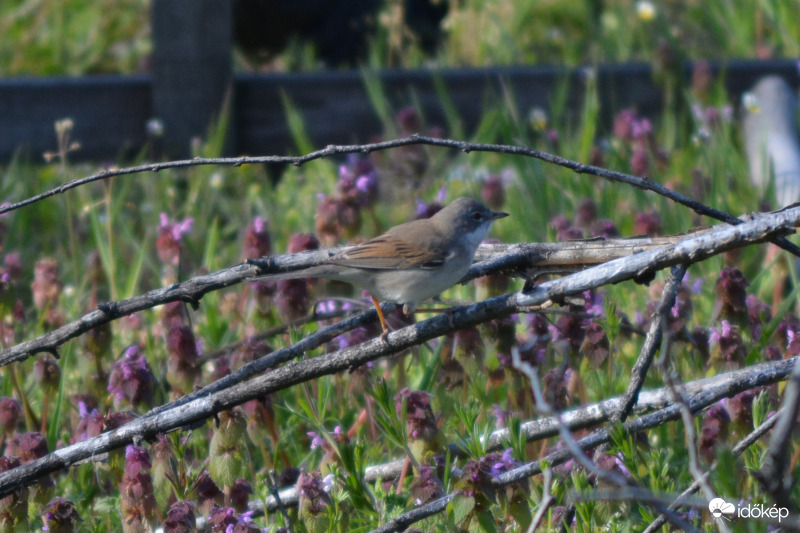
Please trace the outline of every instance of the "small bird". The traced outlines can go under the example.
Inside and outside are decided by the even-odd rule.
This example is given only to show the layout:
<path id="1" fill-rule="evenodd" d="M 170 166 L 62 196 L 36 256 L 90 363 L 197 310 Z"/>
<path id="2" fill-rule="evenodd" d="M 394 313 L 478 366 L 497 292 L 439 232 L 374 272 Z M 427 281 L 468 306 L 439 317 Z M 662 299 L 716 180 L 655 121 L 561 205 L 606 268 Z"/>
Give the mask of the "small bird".
<path id="1" fill-rule="evenodd" d="M 415 220 L 393 227 L 383 234 L 350 248 L 335 253 L 318 264 L 303 270 L 266 277 L 266 279 L 286 279 L 314 277 L 342 281 L 364 288 L 369 292 L 380 318 L 384 339 L 389 331 L 378 301 L 385 301 L 402 304 L 404 313 L 413 313 L 417 303 L 436 296 L 462 279 L 471 265 L 478 246 L 486 237 L 493 222 L 509 215 L 503 212 L 496 212 L 476 201 L 463 197 L 455 200 L 428 219 Z"/>

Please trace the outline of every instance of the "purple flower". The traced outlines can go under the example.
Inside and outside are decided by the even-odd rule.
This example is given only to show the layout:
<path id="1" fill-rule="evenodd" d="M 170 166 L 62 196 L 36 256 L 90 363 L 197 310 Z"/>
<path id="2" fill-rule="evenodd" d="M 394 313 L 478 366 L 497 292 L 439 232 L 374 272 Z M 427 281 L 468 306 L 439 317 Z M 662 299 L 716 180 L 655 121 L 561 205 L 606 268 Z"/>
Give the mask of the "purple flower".
<path id="1" fill-rule="evenodd" d="M 271 238 L 268 229 L 268 223 L 260 216 L 256 216 L 252 223 L 248 225 L 245 231 L 243 249 L 243 254 L 246 259 L 255 259 L 271 254 Z"/>
<path id="2" fill-rule="evenodd" d="M 328 486 L 319 472 L 306 473 L 302 472 L 299 477 L 296 485 L 298 492 L 301 496 L 300 501 L 300 511 L 302 515 L 311 516 L 315 516 L 325 511 L 326 508 L 332 504 L 327 488 Z"/>
<path id="3" fill-rule="evenodd" d="M 495 461 L 490 470 L 491 475 L 496 478 L 500 476 L 501 474 L 514 469 L 521 465 L 522 463 L 513 457 L 511 448 L 506 448 L 498 460 L 496 457 L 492 457 Z"/>
<path id="4" fill-rule="evenodd" d="M 633 125 L 637 115 L 633 109 L 624 109 L 617 114 L 614 120 L 613 131 L 614 136 L 624 141 L 630 141 L 634 139 L 633 130 Z"/>
<path id="5" fill-rule="evenodd" d="M 739 269 L 733 268 L 723 268 L 715 284 L 716 296 L 713 313 L 714 319 L 732 319 L 738 324 L 742 325 L 746 323 L 747 317 L 746 294 L 746 287 L 750 284 L 743 274 Z"/>
<path id="6" fill-rule="evenodd" d="M 310 450 L 314 450 L 318 447 L 322 447 L 326 442 L 324 438 L 316 433 L 317 432 L 307 432 L 307 435 L 312 438 L 310 446 Z"/>
<path id="7" fill-rule="evenodd" d="M 40 433 L 36 432 L 26 432 L 28 433 L 15 434 L 8 440 L 5 452 L 6 456 L 17 456 L 23 465 L 47 455 L 49 451 L 45 437 Z"/>
<path id="8" fill-rule="evenodd" d="M 727 439 L 729 429 L 730 419 L 727 411 L 722 403 L 718 403 L 711 406 L 704 414 L 701 429 L 701 433 L 699 439 L 699 449 L 701 457 L 708 462 L 713 462 L 717 445 L 721 442 Z"/>
<path id="9" fill-rule="evenodd" d="M 413 439 L 420 439 L 429 442 L 433 441 L 438 432 L 438 428 L 436 422 L 431 403 L 431 395 L 424 391 L 413 391 L 407 388 L 404 388 L 395 395 L 395 404 L 398 415 L 401 413 L 403 404 L 405 401 L 406 411 L 406 425 L 409 436 Z"/>
<path id="10" fill-rule="evenodd" d="M 634 232 L 638 235 L 656 236 L 661 234 L 662 230 L 662 220 L 659 214 L 654 211 L 649 211 L 645 212 L 640 212 L 635 214 L 634 225 Z"/>
<path id="11" fill-rule="evenodd" d="M 158 231 L 158 237 L 156 243 L 156 247 L 160 261 L 167 265 L 178 266 L 180 259 L 180 252 L 182 244 L 183 235 L 191 231 L 193 220 L 192 218 L 188 218 L 182 221 L 171 222 L 169 218 L 165 213 L 160 213 L 160 224 L 157 229 Z"/>
<path id="12" fill-rule="evenodd" d="M 416 219 L 423 219 L 431 217 L 444 207 L 443 206 L 446 199 L 446 186 L 442 186 L 438 192 L 436 201 L 428 203 L 420 199 L 417 200 Z"/>
<path id="13" fill-rule="evenodd" d="M 503 206 L 505 202 L 505 193 L 503 179 L 500 175 L 490 175 L 483 185 L 481 192 L 481 196 L 485 204 L 493 210 L 500 210 Z"/>
<path id="14" fill-rule="evenodd" d="M 82 521 L 76 510 L 74 505 L 71 501 L 61 497 L 56 497 L 48 502 L 44 508 L 44 512 L 42 517 L 44 522 L 43 531 L 55 531 L 60 532 L 73 531 L 77 529 L 77 523 Z"/>
<path id="15" fill-rule="evenodd" d="M 21 405 L 19 401 L 13 398 L 7 397 L 3 397 L 0 401 L 0 434 L 9 435 L 16 431 L 16 427 L 22 413 L 21 409 Z"/>
<path id="16" fill-rule="evenodd" d="M 193 223 L 193 218 L 187 218 L 181 221 L 172 222 L 166 214 L 162 212 L 160 215 L 160 224 L 158 228 L 159 233 L 169 233 L 175 241 L 181 241 L 184 234 L 191 232 Z"/>
<path id="17" fill-rule="evenodd" d="M 652 133 L 653 129 L 652 124 L 647 118 L 640 118 L 633 121 L 631 127 L 631 131 L 632 137 L 636 140 L 643 139 L 649 137 Z"/>
<path id="18" fill-rule="evenodd" d="M 190 501 L 179 501 L 171 505 L 163 525 L 163 529 L 164 533 L 187 533 L 196 529 L 196 520 L 194 511 L 197 505 Z"/>
<path id="19" fill-rule="evenodd" d="M 190 327 L 186 325 L 176 325 L 171 327 L 167 334 L 167 350 L 168 354 L 167 365 L 167 380 L 177 393 L 186 394 L 191 392 L 200 377 L 201 371 L 198 348 L 198 344 Z"/>
<path id="20" fill-rule="evenodd" d="M 148 405 L 152 402 L 155 378 L 151 369 L 146 359 L 139 349 L 138 345 L 134 344 L 125 349 L 123 357 L 115 362 L 109 377 L 108 391 L 114 394 L 116 404 L 125 400 L 134 405 L 144 404 Z"/>
<path id="21" fill-rule="evenodd" d="M 421 465 L 419 475 L 414 478 L 409 489 L 411 495 L 414 499 L 414 504 L 418 506 L 422 505 L 439 498 L 443 495 L 442 482 L 437 476 L 436 469 L 428 465 Z"/>

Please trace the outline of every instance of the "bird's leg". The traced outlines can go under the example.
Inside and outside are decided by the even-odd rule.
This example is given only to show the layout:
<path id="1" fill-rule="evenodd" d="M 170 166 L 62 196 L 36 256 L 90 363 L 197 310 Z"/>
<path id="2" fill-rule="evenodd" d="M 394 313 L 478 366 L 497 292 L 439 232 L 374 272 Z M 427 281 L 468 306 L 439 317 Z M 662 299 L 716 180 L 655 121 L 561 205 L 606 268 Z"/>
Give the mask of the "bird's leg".
<path id="1" fill-rule="evenodd" d="M 381 309 L 380 304 L 376 298 L 371 295 L 370 296 L 373 304 L 377 312 L 382 328 L 381 339 L 385 342 L 387 341 L 387 337 L 390 332 L 384 315 Z"/>

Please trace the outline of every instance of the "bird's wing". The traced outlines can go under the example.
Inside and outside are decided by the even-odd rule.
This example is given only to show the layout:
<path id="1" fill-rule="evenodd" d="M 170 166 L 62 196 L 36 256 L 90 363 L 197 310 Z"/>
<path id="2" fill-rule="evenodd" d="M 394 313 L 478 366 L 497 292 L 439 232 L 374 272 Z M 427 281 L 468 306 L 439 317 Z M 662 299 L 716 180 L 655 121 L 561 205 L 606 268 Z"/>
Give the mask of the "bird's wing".
<path id="1" fill-rule="evenodd" d="M 439 250 L 421 250 L 404 240 L 385 234 L 360 244 L 346 251 L 340 253 L 330 258 L 326 263 L 359 268 L 376 269 L 403 269 L 418 268 L 435 269 L 440 268 L 445 264 L 446 254 Z"/>

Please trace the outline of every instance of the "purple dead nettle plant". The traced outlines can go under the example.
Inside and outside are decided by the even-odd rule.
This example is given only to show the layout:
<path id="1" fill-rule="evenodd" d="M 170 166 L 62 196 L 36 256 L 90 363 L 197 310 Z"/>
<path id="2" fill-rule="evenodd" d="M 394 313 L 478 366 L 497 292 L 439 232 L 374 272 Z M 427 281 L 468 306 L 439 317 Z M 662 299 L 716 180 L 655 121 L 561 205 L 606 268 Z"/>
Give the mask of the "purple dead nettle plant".
<path id="1" fill-rule="evenodd" d="M 272 246 L 268 223 L 262 216 L 256 216 L 253 221 L 249 224 L 245 230 L 243 242 L 243 258 L 251 260 L 257 259 L 272 254 Z M 269 280 L 258 280 L 249 285 L 254 292 L 259 312 L 266 313 L 271 306 L 273 296 L 276 290 L 276 282 Z"/>
<path id="2" fill-rule="evenodd" d="M 45 325 L 54 328 L 63 325 L 64 319 L 58 309 L 59 300 L 63 290 L 63 284 L 60 279 L 60 269 L 59 264 L 54 258 L 43 258 L 36 262 L 34 268 L 34 279 L 31 285 L 34 305 L 44 319 Z"/>
<path id="3" fill-rule="evenodd" d="M 346 164 L 339 166 L 339 178 L 337 184 L 337 188 L 340 194 L 354 201 L 362 208 L 371 209 L 378 200 L 380 189 L 380 184 L 378 172 L 371 160 L 362 158 L 355 154 L 349 154 Z"/>
<path id="4" fill-rule="evenodd" d="M 431 217 L 443 208 L 446 201 L 447 193 L 446 186 L 442 186 L 438 192 L 436 200 L 430 202 L 426 202 L 421 199 L 417 199 L 416 215 L 415 216 L 416 219 L 426 219 Z"/>
<path id="5" fill-rule="evenodd" d="M 70 439 L 74 442 L 79 442 L 98 435 L 102 433 L 105 429 L 105 419 L 96 406 L 90 408 L 86 401 L 80 400 L 78 402 L 79 421 L 75 429 L 74 436 Z"/>
<path id="6" fill-rule="evenodd" d="M 165 265 L 174 267 L 179 265 L 181 257 L 181 251 L 183 244 L 183 237 L 192 231 L 193 219 L 189 218 L 179 221 L 171 221 L 167 214 L 161 212 L 160 217 L 160 223 L 157 229 L 158 235 L 156 242 L 156 247 L 160 261 Z"/>
<path id="7" fill-rule="evenodd" d="M 428 465 L 421 465 L 419 473 L 412 481 L 409 487 L 409 492 L 413 500 L 414 505 L 423 505 L 441 497 L 444 495 L 442 482 L 437 475 L 436 468 Z"/>
<path id="8" fill-rule="evenodd" d="M 248 503 L 252 494 L 254 493 L 251 483 L 245 479 L 239 477 L 230 489 L 229 496 L 232 507 L 239 513 L 245 514 L 248 510 Z"/>
<path id="9" fill-rule="evenodd" d="M 321 449 L 323 453 L 319 463 L 319 470 L 326 471 L 330 465 L 339 462 L 339 445 L 350 445 L 350 438 L 340 425 L 337 425 L 332 432 L 318 433 L 313 431 L 307 432 L 307 436 L 311 439 L 309 446 L 311 450 Z"/>
<path id="10" fill-rule="evenodd" d="M 151 463 L 149 454 L 146 449 L 129 444 L 125 452 L 125 465 L 120 487 L 121 504 L 123 531 L 132 533 L 146 530 L 154 524 L 156 509 L 156 502 L 151 474 Z"/>
<path id="11" fill-rule="evenodd" d="M 302 472 L 297 480 L 296 487 L 299 494 L 299 501 L 298 505 L 300 517 L 308 531 L 326 531 L 328 524 L 328 510 L 333 503 L 329 494 L 333 486 L 333 476 L 329 475 L 324 478 L 319 472 Z"/>
<path id="12" fill-rule="evenodd" d="M 709 338 L 710 354 L 709 362 L 727 371 L 740 368 L 744 365 L 748 350 L 746 345 L 739 333 L 739 328 L 726 320 L 722 320 L 721 325 L 716 328 L 711 328 L 711 333 Z"/>
<path id="13" fill-rule="evenodd" d="M 214 428 L 209 450 L 209 474 L 216 484 L 222 487 L 231 487 L 235 481 L 243 475 L 248 459 L 246 440 L 247 420 L 245 413 L 239 406 L 235 408 L 223 411 L 218 416 L 218 425 Z"/>
<path id="14" fill-rule="evenodd" d="M 310 280 L 306 278 L 294 279 L 277 281 L 277 293 L 275 297 L 275 306 L 280 318 L 285 321 L 293 320 L 307 316 L 311 308 Z M 289 240 L 288 254 L 314 250 L 319 248 L 320 244 L 319 240 L 311 234 L 293 234 Z"/>
<path id="15" fill-rule="evenodd" d="M 201 514 L 206 515 L 210 514 L 213 508 L 224 504 L 225 495 L 213 480 L 207 470 L 203 470 L 198 475 L 193 484 L 193 491 Z"/>
<path id="16" fill-rule="evenodd" d="M 45 505 L 42 517 L 43 525 L 42 530 L 51 533 L 71 533 L 77 530 L 79 522 L 83 521 L 77 511 L 73 502 L 67 499 L 60 497 L 56 497 Z"/>
<path id="17" fill-rule="evenodd" d="M 133 406 L 151 406 L 153 400 L 155 377 L 144 355 L 138 345 L 131 345 L 123 351 L 122 357 L 114 363 L 109 378 L 108 391 L 114 395 L 115 406 L 119 407 L 124 401 Z"/>
<path id="18" fill-rule="evenodd" d="M 712 321 L 716 322 L 721 319 L 726 320 L 738 327 L 745 327 L 748 322 L 747 295 L 746 289 L 750 284 L 740 269 L 727 267 L 722 269 L 719 277 L 715 283 L 715 291 L 716 295 L 712 317 Z"/>
<path id="19" fill-rule="evenodd" d="M 632 109 L 624 109 L 617 114 L 614 120 L 612 145 L 620 154 L 629 154 L 629 163 L 632 173 L 638 176 L 648 176 L 652 170 L 651 166 L 654 161 L 663 169 L 668 161 L 668 155 L 665 149 L 658 145 L 656 141 L 652 123 L 645 117 L 641 117 Z"/>
<path id="20" fill-rule="evenodd" d="M 701 458 L 708 463 L 713 462 L 716 458 L 716 452 L 718 447 L 726 442 L 729 435 L 729 429 L 731 420 L 728 412 L 723 403 L 716 403 L 709 408 L 703 415 L 701 426 L 701 431 L 698 441 L 698 446 Z"/>
<path id="21" fill-rule="evenodd" d="M 490 174 L 483 183 L 481 190 L 481 197 L 484 204 L 494 211 L 501 211 L 506 201 L 505 184 L 506 178 L 502 175 L 498 174 Z"/>
<path id="22" fill-rule="evenodd" d="M 4 439 L 15 433 L 22 413 L 21 403 L 17 399 L 9 397 L 2 397 L 0 400 L 0 432 Z"/>
<path id="23" fill-rule="evenodd" d="M 396 413 L 400 416 L 405 405 L 405 418 L 406 430 L 409 441 L 409 447 L 418 464 L 426 463 L 428 458 L 441 452 L 438 427 L 431 403 L 431 394 L 424 391 L 413 391 L 407 388 L 403 388 L 394 397 Z"/>
<path id="24" fill-rule="evenodd" d="M 244 235 L 243 252 L 244 259 L 257 259 L 271 254 L 272 249 L 268 223 L 262 216 L 256 216 L 250 224 L 246 227 Z"/>
<path id="25" fill-rule="evenodd" d="M 29 496 L 27 487 L 21 487 L 12 491 L 6 496 L 0 499 L 0 530 L 9 532 L 26 530 L 28 526 L 28 498 Z M 2 456 L 0 459 L 0 473 L 7 472 L 22 465 L 19 458 L 14 456 Z"/>
<path id="26" fill-rule="evenodd" d="M 341 194 L 333 196 L 317 195 L 320 199 L 315 220 L 315 229 L 322 243 L 327 247 L 334 246 L 357 236 L 362 224 L 361 207 L 356 200 Z"/>
<path id="27" fill-rule="evenodd" d="M 195 339 L 192 329 L 186 325 L 174 325 L 168 331 L 166 340 L 167 356 L 167 369 L 166 378 L 173 390 L 173 395 L 184 395 L 192 392 L 200 382 L 201 373 L 199 341 Z"/>
<path id="28" fill-rule="evenodd" d="M 227 533 L 233 529 L 238 522 L 237 512 L 232 508 L 228 507 L 216 507 L 211 510 L 208 519 L 208 524 L 211 531 L 217 533 Z"/>
<path id="29" fill-rule="evenodd" d="M 28 432 L 27 433 L 17 434 L 8 439 L 4 453 L 5 457 L 17 457 L 22 466 L 50 454 L 46 439 L 40 432 Z M 54 496 L 55 481 L 48 475 L 39 478 L 27 487 L 27 491 L 29 499 L 29 509 L 39 514 L 43 507 Z"/>
<path id="30" fill-rule="evenodd" d="M 196 506 L 192 501 L 181 500 L 172 504 L 167 512 L 167 516 L 162 526 L 164 533 L 190 533 L 196 530 L 196 521 L 195 512 Z"/>
<path id="31" fill-rule="evenodd" d="M 660 236 L 663 232 L 663 224 L 661 216 L 655 210 L 647 210 L 649 211 L 635 213 L 634 218 L 634 235 L 646 235 L 651 237 Z"/>

